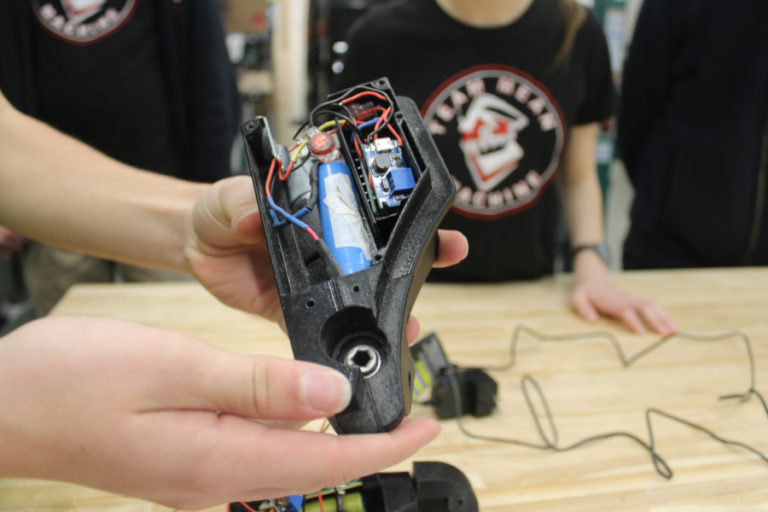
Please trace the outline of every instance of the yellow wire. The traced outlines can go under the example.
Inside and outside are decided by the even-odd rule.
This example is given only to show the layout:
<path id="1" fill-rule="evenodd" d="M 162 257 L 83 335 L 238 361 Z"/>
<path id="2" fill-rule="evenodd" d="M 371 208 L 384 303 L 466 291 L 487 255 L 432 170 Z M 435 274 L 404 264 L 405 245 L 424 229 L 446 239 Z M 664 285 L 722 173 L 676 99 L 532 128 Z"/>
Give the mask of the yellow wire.
<path id="1" fill-rule="evenodd" d="M 323 131 L 328 128 L 333 126 L 334 127 L 336 126 L 337 120 L 332 120 L 324 123 L 317 128 L 321 131 Z M 343 119 L 338 121 L 339 125 L 343 125 L 347 123 L 347 121 Z"/>
<path id="2" fill-rule="evenodd" d="M 298 146 L 291 157 L 291 161 L 295 163 L 298 159 L 298 157 L 301 152 L 308 144 L 308 140 L 304 139 Z"/>

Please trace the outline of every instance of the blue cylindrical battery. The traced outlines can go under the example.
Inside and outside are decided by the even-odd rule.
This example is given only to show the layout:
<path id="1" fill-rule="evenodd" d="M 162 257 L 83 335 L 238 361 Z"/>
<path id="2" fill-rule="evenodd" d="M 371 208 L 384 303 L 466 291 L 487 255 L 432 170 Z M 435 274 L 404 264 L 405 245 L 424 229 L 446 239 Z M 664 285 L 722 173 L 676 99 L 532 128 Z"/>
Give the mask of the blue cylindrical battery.
<path id="1" fill-rule="evenodd" d="M 318 185 L 318 207 L 323 239 L 345 275 L 360 271 L 371 266 L 371 245 L 365 229 L 358 199 L 354 187 L 353 177 L 348 166 L 340 161 L 333 161 L 319 165 L 317 173 Z"/>

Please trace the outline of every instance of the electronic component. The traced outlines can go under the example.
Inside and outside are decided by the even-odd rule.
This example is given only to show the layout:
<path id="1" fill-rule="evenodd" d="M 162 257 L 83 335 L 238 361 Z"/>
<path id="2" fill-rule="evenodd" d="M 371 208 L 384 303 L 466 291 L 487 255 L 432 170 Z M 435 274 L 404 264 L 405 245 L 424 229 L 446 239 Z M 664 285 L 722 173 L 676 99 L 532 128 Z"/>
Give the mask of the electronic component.
<path id="1" fill-rule="evenodd" d="M 405 166 L 401 149 L 395 140 L 390 138 L 381 138 L 363 146 L 363 151 L 370 173 L 370 178 L 375 194 L 379 209 L 389 209 L 398 207 L 416 185 L 412 170 Z"/>
<path id="2" fill-rule="evenodd" d="M 416 296 L 437 254 L 437 227 L 453 201 L 455 185 L 413 101 L 395 95 L 386 79 L 379 79 L 334 94 L 313 109 L 290 148 L 275 143 L 266 118 L 258 116 L 241 127 L 287 331 L 295 357 L 333 367 L 347 375 L 352 385 L 352 399 L 349 407 L 329 420 L 338 433 L 380 432 L 394 428 L 410 410 L 413 392 L 414 372 L 404 328 Z"/>
<path id="3" fill-rule="evenodd" d="M 495 410 L 498 387 L 497 382 L 483 370 L 475 368 L 457 368 L 449 362 L 437 336 L 433 332 L 410 347 L 416 370 L 416 382 L 414 388 L 417 395 L 431 388 L 431 397 L 426 403 L 434 406 L 436 415 L 442 419 L 455 418 L 459 415 L 469 414 L 478 417 L 488 416 Z M 457 400 L 460 405 L 457 412 Z"/>
<path id="4" fill-rule="evenodd" d="M 347 164 L 340 160 L 320 164 L 317 171 L 319 196 L 318 205 L 323 238 L 331 254 L 338 264 L 344 274 L 350 274 L 370 267 L 371 263 L 372 244 L 368 240 L 360 207 L 354 187 L 354 179 Z"/>
<path id="5" fill-rule="evenodd" d="M 312 494 L 244 503 L 230 503 L 229 512 L 269 511 L 274 512 L 378 512 L 478 512 L 478 503 L 470 483 L 462 472 L 453 466 L 439 462 L 414 462 L 413 477 L 406 472 L 388 473 L 378 473 L 333 489 L 325 489 Z"/>

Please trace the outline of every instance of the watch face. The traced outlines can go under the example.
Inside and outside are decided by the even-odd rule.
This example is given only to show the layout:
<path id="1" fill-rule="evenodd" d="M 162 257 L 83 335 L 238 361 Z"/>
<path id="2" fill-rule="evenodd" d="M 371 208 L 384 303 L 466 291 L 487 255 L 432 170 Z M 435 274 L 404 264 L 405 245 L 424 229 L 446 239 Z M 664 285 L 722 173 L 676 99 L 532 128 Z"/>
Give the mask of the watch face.
<path id="1" fill-rule="evenodd" d="M 604 244 L 599 244 L 594 247 L 594 248 L 599 255 L 603 260 L 607 264 L 610 260 L 610 256 L 608 247 Z"/>
<path id="2" fill-rule="evenodd" d="M 589 250 L 593 251 L 607 264 L 609 264 L 611 259 L 610 255 L 610 251 L 607 245 L 603 243 L 598 244 L 587 245 L 574 248 L 572 252 L 574 256 L 579 252 L 585 250 Z"/>

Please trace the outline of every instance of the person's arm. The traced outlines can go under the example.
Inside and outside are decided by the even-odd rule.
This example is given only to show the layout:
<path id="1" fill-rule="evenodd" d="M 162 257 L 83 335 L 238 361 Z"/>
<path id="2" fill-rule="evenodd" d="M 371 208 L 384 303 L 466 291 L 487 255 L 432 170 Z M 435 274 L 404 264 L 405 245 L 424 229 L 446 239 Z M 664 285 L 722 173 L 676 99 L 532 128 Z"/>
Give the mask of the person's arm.
<path id="1" fill-rule="evenodd" d="M 298 423 L 335 414 L 347 407 L 351 391 L 346 377 L 332 369 L 306 362 L 230 353 L 183 334 L 109 319 L 52 317 L 30 322 L 0 340 L 0 477 L 43 478 L 77 483 L 188 510 L 244 500 L 262 499 L 315 491 L 374 473 L 405 459 L 436 436 L 440 427 L 433 419 L 408 419 L 389 433 L 341 436 L 296 430 Z"/>
<path id="2" fill-rule="evenodd" d="M 137 264 L 190 272 L 189 266 L 182 255 L 190 220 L 191 205 L 207 186 L 187 182 L 136 169 L 118 162 L 32 118 L 17 111 L 0 94 L 0 224 L 28 237 L 62 247 Z"/>
<path id="3" fill-rule="evenodd" d="M 245 175 L 221 180 L 212 185 L 192 183 L 137 169 L 118 162 L 16 110 L 0 95 L 0 224 L 27 237 L 46 243 L 128 263 L 164 268 L 192 274 L 224 304 L 279 321 L 281 312 L 252 183 Z M 452 265 L 464 258 L 467 252 L 466 238 L 458 232 L 441 230 L 437 266 Z"/>
<path id="4" fill-rule="evenodd" d="M 633 297 L 615 288 L 611 281 L 608 267 L 596 252 L 589 250 L 580 250 L 574 256 L 574 283 L 571 294 L 571 303 L 576 312 L 588 320 L 593 321 L 601 314 L 618 319 L 635 332 L 644 333 L 646 325 L 655 331 L 665 335 L 674 332 L 675 326 L 667 314 L 651 301 Z M 564 182 L 563 193 L 565 216 L 573 248 L 604 242 L 602 195 L 596 171 L 595 153 L 598 128 L 596 123 L 572 127 L 569 146 L 564 159 Z"/>

